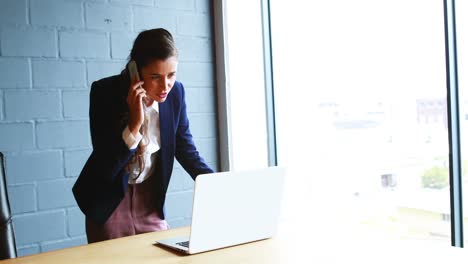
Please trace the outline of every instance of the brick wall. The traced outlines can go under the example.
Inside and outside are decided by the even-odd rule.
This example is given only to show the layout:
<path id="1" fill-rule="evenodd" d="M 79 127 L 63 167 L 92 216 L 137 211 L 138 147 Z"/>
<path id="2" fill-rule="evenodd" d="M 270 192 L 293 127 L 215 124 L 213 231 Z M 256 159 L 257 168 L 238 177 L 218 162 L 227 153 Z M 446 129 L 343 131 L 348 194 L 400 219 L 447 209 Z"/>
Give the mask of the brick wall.
<path id="1" fill-rule="evenodd" d="M 86 243 L 84 228 L 84 216 L 78 208 L 72 195 L 71 188 L 91 151 L 91 146 L 88 119 L 88 100 L 90 84 L 100 78 L 119 73 L 124 66 L 134 38 L 140 30 L 164 26 L 173 33 L 180 51 L 180 58 L 178 78 L 186 86 L 188 110 L 195 141 L 201 153 L 213 168 L 217 169 L 217 125 L 215 109 L 214 68 L 210 5 L 210 0 L 0 0 L 0 151 L 5 153 L 7 179 L 19 255 L 24 255 L 52 250 Z M 167 213 L 169 224 L 173 227 L 190 224 L 193 182 L 180 165 L 176 164 L 167 199 Z"/>

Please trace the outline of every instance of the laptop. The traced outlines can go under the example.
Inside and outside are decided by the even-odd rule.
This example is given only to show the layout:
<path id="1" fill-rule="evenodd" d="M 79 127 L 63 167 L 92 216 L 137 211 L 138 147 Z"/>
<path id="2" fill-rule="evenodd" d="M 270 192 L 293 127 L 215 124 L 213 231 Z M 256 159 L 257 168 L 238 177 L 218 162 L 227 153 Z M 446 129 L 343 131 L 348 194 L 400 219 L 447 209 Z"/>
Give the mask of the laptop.
<path id="1" fill-rule="evenodd" d="M 189 254 L 193 254 L 270 238 L 276 233 L 280 215 L 280 208 L 286 169 L 278 167 L 269 167 L 267 168 L 234 172 L 223 172 L 208 174 L 201 174 L 196 178 L 195 183 L 190 236 L 173 238 L 156 241 L 156 243 Z"/>

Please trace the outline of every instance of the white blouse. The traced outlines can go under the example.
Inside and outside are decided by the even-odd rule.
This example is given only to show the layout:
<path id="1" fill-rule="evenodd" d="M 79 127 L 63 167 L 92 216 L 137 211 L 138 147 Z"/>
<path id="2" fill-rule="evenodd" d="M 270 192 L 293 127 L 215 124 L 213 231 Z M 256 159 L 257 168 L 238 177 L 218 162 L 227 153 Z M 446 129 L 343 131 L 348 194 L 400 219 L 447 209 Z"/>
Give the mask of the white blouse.
<path id="1" fill-rule="evenodd" d="M 145 162 L 145 166 L 142 171 L 141 175 L 138 178 L 138 173 L 139 171 L 137 162 L 130 164 L 130 173 L 128 183 L 131 184 L 138 184 L 149 178 L 153 169 L 153 165 L 156 155 L 152 155 L 160 149 L 160 130 L 159 111 L 159 107 L 158 102 L 154 101 L 150 107 L 145 108 L 149 117 L 148 127 L 148 131 L 149 143 L 146 148 L 144 155 Z M 127 126 L 124 130 L 122 134 L 123 139 L 127 146 L 131 149 L 135 149 L 139 143 L 142 139 L 142 135 L 138 132 L 135 138 Z"/>

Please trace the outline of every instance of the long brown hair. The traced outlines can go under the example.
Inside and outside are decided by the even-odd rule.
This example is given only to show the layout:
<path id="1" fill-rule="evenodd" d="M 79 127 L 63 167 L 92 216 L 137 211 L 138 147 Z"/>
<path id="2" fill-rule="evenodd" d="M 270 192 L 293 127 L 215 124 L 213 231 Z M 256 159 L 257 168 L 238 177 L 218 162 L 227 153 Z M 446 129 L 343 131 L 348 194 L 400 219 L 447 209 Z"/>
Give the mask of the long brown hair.
<path id="1" fill-rule="evenodd" d="M 165 60 L 173 56 L 178 56 L 178 52 L 173 38 L 170 32 L 162 28 L 141 31 L 135 40 L 130 54 L 128 59 L 130 61 L 134 60 L 138 66 L 138 70 L 141 77 L 141 69 L 156 60 Z M 139 177 L 145 166 L 144 154 L 149 143 L 148 126 L 148 116 L 145 110 L 144 120 L 140 130 L 142 139 L 138 145 L 137 149 L 127 166 L 127 170 L 129 169 L 129 165 L 137 162 L 139 169 L 138 177 Z"/>

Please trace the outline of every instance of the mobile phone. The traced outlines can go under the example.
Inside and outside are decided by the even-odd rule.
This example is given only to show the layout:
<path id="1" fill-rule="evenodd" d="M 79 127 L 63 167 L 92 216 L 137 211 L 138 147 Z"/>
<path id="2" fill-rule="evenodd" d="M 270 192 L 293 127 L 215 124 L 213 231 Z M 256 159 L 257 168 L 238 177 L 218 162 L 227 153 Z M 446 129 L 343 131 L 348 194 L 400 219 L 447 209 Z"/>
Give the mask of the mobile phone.
<path id="1" fill-rule="evenodd" d="M 131 83 L 138 82 L 140 81 L 140 79 L 138 71 L 136 62 L 133 60 L 128 63 L 128 69 L 130 76 Z M 143 105 L 145 107 L 146 107 L 146 103 L 151 99 L 147 96 L 146 96 L 142 99 L 144 100 Z M 140 86 L 142 89 L 141 85 Z"/>
<path id="2" fill-rule="evenodd" d="M 128 68 L 130 76 L 131 83 L 132 83 L 136 81 L 140 81 L 140 78 L 138 72 L 137 66 L 135 61 L 133 60 L 128 63 Z"/>

